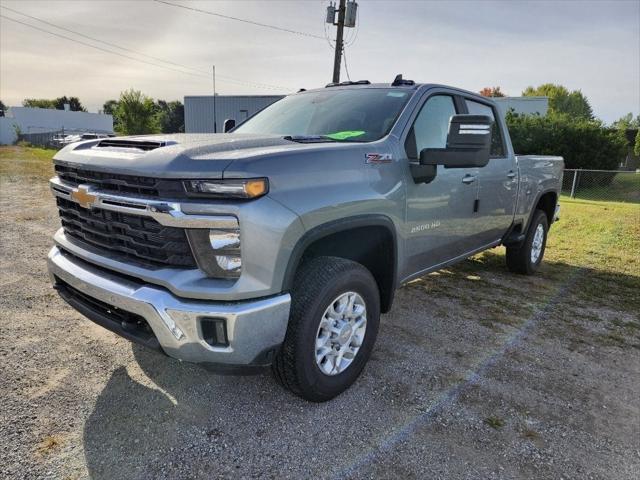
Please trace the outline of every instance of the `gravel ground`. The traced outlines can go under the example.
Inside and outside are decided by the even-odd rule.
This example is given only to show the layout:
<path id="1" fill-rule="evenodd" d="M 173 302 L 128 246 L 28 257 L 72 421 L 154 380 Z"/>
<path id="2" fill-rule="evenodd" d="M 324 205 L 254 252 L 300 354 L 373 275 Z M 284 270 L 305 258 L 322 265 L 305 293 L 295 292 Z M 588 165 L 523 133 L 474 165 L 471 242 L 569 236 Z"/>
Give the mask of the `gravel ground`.
<path id="1" fill-rule="evenodd" d="M 0 185 L 1 230 L 0 235 L 0 434 L 2 450 L 0 472 L 2 478 L 288 478 L 469 478 L 638 479 L 640 470 L 640 320 L 637 312 L 608 295 L 593 301 L 580 296 L 594 271 L 548 261 L 536 277 L 513 276 L 504 268 L 502 251 L 490 252 L 454 267 L 415 281 L 399 290 L 392 312 L 384 316 L 374 356 L 359 381 L 346 393 L 326 404 L 308 404 L 278 387 L 269 375 L 243 377 L 219 376 L 142 349 L 92 324 L 61 301 L 49 285 L 44 261 L 58 223 L 54 206 L 43 180 L 35 177 L 26 189 L 24 179 L 5 178 Z M 607 335 L 609 322 L 623 322 L 627 336 Z"/>

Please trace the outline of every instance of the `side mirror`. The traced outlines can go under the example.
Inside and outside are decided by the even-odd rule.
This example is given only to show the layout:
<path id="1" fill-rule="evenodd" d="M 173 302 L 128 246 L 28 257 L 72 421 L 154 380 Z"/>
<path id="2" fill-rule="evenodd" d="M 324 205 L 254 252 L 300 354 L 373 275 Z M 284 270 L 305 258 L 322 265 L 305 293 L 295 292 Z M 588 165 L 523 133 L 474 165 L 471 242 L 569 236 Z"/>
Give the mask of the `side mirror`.
<path id="1" fill-rule="evenodd" d="M 223 124 L 223 132 L 226 133 L 235 128 L 236 123 L 235 119 L 226 119 Z"/>
<path id="2" fill-rule="evenodd" d="M 420 151 L 420 165 L 442 165 L 446 168 L 459 168 L 484 167 L 489 161 L 492 134 L 491 130 L 493 121 L 490 116 L 478 115 L 466 115 L 462 114 L 452 116 L 450 121 L 446 149 L 427 148 Z"/>

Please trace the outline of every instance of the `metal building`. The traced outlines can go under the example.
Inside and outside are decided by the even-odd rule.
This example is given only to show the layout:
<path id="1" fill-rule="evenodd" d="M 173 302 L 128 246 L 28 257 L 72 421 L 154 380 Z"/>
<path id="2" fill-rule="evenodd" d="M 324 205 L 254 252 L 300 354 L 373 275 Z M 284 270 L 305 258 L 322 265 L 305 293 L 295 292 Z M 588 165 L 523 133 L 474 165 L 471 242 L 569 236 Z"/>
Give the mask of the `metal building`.
<path id="1" fill-rule="evenodd" d="M 282 98 L 284 95 L 257 96 L 250 95 L 215 95 L 216 122 L 217 132 L 222 132 L 225 119 L 233 119 L 240 123 L 265 107 Z M 207 96 L 184 96 L 185 133 L 214 133 L 214 98 L 211 94 Z"/>

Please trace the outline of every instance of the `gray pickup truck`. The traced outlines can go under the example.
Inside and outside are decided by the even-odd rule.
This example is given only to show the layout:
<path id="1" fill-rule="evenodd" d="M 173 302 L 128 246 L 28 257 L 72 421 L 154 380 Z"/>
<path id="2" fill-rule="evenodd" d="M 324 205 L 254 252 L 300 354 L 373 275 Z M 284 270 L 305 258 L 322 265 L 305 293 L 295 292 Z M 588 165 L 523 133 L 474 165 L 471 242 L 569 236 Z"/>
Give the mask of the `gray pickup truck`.
<path id="1" fill-rule="evenodd" d="M 390 84 L 346 82 L 287 96 L 226 133 L 166 135 L 98 139 L 69 145 L 54 156 L 56 176 L 49 182 L 63 223 L 47 260 L 51 279 L 60 296 L 86 317 L 121 336 L 179 359 L 226 372 L 260 370 L 270 366 L 280 384 L 310 401 L 325 401 L 341 393 L 358 378 L 373 349 L 381 314 L 390 311 L 395 290 L 405 282 L 501 244 L 506 246 L 506 264 L 513 273 L 532 274 L 542 261 L 549 227 L 556 218 L 563 165 L 562 157 L 515 156 L 506 126 L 491 100 L 461 89 L 431 84 L 417 84 L 399 76 Z"/>

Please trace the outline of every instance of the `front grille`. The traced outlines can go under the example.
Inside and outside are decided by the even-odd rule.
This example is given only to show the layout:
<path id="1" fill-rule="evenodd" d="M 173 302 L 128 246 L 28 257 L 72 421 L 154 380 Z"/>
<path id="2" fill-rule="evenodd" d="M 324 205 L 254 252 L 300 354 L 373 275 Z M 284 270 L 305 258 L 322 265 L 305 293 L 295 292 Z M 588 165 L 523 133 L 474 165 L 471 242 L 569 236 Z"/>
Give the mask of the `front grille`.
<path id="1" fill-rule="evenodd" d="M 78 168 L 60 164 L 55 164 L 55 171 L 59 178 L 67 184 L 75 186 L 82 184 L 90 184 L 95 186 L 102 191 L 125 194 L 131 194 L 157 198 L 161 197 L 166 199 L 175 198 L 186 198 L 186 193 L 181 181 L 177 180 L 168 180 L 142 176 L 114 174 Z"/>
<path id="2" fill-rule="evenodd" d="M 78 240 L 97 250 L 100 254 L 132 260 L 145 266 L 156 267 L 196 268 L 196 264 L 183 229 L 163 226 L 152 218 L 99 209 L 86 209 L 71 201 L 58 197 L 56 199 L 65 234 L 72 239 Z"/>

